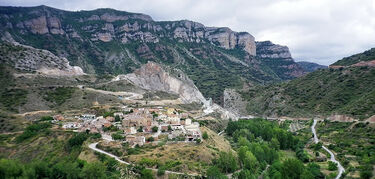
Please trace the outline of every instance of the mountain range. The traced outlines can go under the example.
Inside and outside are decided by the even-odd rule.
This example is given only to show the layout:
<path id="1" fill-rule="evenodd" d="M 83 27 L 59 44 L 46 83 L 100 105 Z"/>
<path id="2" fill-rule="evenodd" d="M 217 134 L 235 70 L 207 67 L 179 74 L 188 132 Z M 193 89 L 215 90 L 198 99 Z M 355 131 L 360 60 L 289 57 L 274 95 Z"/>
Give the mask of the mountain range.
<path id="1" fill-rule="evenodd" d="M 34 48 L 47 50 L 58 57 L 67 59 L 70 65 L 80 67 L 84 73 L 102 75 L 114 75 L 130 73 L 149 61 L 167 65 L 182 70 L 193 81 L 206 98 L 211 98 L 218 104 L 223 104 L 223 91 L 227 88 L 243 89 L 249 86 L 279 82 L 302 76 L 312 70 L 304 68 L 304 64 L 299 64 L 294 61 L 289 51 L 288 47 L 275 44 L 269 41 L 259 42 L 250 34 L 246 32 L 235 32 L 226 27 L 207 27 L 200 23 L 186 20 L 176 21 L 154 21 L 149 15 L 106 9 L 100 9 L 89 11 L 66 11 L 44 6 L 35 7 L 0 7 L 0 31 L 3 41 L 15 41 L 21 44 L 30 46 Z"/>

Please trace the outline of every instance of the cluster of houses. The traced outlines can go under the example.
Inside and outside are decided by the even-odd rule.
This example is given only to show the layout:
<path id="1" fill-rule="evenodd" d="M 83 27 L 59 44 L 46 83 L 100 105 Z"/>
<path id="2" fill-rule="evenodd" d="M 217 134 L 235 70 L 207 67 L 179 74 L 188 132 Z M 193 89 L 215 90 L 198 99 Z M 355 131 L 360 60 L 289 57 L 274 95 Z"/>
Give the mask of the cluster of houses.
<path id="1" fill-rule="evenodd" d="M 106 130 L 112 126 L 121 131 L 123 131 L 124 140 L 129 143 L 130 146 L 143 145 L 147 142 L 158 142 L 160 135 L 167 136 L 169 140 L 175 140 L 188 142 L 189 141 L 195 141 L 199 139 L 201 140 L 201 133 L 198 122 L 194 122 L 189 118 L 189 114 L 174 108 L 169 108 L 157 107 L 155 108 L 136 108 L 129 110 L 126 108 L 120 112 L 116 112 L 111 116 L 104 117 L 91 114 L 86 114 L 79 116 L 75 116 L 76 120 L 73 122 L 62 122 L 62 128 L 67 129 L 72 129 L 77 132 L 83 132 L 88 131 L 91 133 L 99 133 L 108 135 Z M 64 121 L 64 118 L 59 115 L 54 116 L 55 121 Z"/>

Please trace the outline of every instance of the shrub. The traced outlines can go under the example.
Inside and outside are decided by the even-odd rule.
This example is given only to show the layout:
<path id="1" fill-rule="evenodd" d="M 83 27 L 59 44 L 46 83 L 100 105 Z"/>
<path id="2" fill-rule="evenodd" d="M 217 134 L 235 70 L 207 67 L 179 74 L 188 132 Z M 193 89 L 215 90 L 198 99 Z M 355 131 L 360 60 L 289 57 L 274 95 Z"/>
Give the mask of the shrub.
<path id="1" fill-rule="evenodd" d="M 43 122 L 44 123 L 39 123 L 33 124 L 28 126 L 22 134 L 16 137 L 16 142 L 21 142 L 27 139 L 37 135 L 39 133 L 44 131 L 48 131 L 46 130 L 52 126 L 50 125 L 52 124 Z"/>
<path id="2" fill-rule="evenodd" d="M 208 139 L 208 135 L 207 132 L 204 132 L 202 136 L 203 139 L 207 140 Z"/>
<path id="3" fill-rule="evenodd" d="M 79 133 L 75 135 L 71 138 L 68 141 L 68 149 L 71 149 L 75 147 L 80 147 L 87 139 L 89 137 L 87 133 L 82 133 L 84 132 L 80 133 Z"/>
<path id="4" fill-rule="evenodd" d="M 154 133 L 158 131 L 158 127 L 157 126 L 153 126 L 155 127 L 152 127 L 152 132 L 154 132 Z"/>
<path id="5" fill-rule="evenodd" d="M 165 169 L 161 168 L 158 168 L 157 175 L 157 176 L 161 176 L 165 174 Z"/>
<path id="6" fill-rule="evenodd" d="M 117 140 L 121 140 L 125 138 L 119 133 L 114 133 L 110 136 L 112 136 L 112 139 Z"/>
<path id="7" fill-rule="evenodd" d="M 328 170 L 333 171 L 337 170 L 337 164 L 331 161 L 329 161 L 328 164 Z"/>

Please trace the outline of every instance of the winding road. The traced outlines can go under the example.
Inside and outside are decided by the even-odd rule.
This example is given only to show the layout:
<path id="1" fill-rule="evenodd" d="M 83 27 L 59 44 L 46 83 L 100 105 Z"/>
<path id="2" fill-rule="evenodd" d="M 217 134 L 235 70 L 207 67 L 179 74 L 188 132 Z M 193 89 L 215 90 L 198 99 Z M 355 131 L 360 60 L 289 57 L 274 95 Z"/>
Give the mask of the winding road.
<path id="1" fill-rule="evenodd" d="M 339 179 L 341 176 L 344 171 L 345 173 L 345 171 L 344 167 L 340 164 L 340 162 L 335 159 L 335 157 L 334 153 L 329 150 L 329 149 L 324 146 L 322 146 L 323 149 L 327 151 L 330 155 L 330 157 L 331 155 L 330 160 L 333 162 L 337 164 L 338 168 L 338 174 L 335 179 Z M 317 123 L 317 120 L 314 120 L 313 125 L 311 127 L 312 132 L 314 136 L 314 142 L 315 144 L 319 142 L 319 140 L 316 133 L 315 127 Z"/>

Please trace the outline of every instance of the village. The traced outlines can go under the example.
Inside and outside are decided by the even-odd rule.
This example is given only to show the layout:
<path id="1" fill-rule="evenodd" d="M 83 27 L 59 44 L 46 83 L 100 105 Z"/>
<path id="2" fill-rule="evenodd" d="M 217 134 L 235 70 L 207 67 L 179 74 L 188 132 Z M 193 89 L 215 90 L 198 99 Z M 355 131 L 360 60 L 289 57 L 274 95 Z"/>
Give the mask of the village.
<path id="1" fill-rule="evenodd" d="M 194 122 L 187 112 L 175 108 L 158 106 L 156 107 L 135 107 L 121 106 L 118 110 L 105 116 L 97 116 L 94 114 L 82 114 L 78 116 L 70 117 L 55 114 L 53 123 L 58 124 L 63 130 L 71 130 L 75 132 L 79 132 L 100 133 L 103 140 L 110 141 L 119 141 L 124 143 L 128 143 L 130 147 L 141 146 L 147 143 L 157 144 L 161 139 L 170 141 L 181 142 L 194 142 L 199 143 L 202 139 L 202 134 L 200 130 L 200 126 L 198 122 Z"/>

